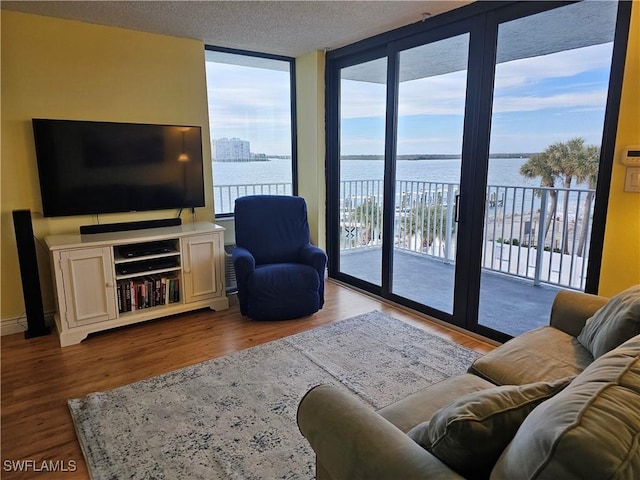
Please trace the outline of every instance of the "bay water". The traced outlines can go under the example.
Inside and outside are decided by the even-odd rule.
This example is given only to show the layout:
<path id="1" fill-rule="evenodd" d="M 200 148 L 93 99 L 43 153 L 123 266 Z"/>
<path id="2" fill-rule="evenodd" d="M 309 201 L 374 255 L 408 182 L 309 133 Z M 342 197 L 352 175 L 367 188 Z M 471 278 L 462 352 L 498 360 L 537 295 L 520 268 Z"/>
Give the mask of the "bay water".
<path id="1" fill-rule="evenodd" d="M 269 161 L 249 162 L 213 162 L 214 186 L 265 184 L 272 183 L 291 183 L 291 160 L 274 158 Z M 428 160 L 399 160 L 396 167 L 397 171 L 396 176 L 398 181 L 415 181 L 453 183 L 459 183 L 461 163 L 460 159 L 430 159 Z M 526 178 L 519 173 L 520 167 L 526 162 L 528 158 L 491 158 L 487 184 L 492 185 L 527 187 L 536 187 L 540 185 L 540 178 Z M 370 180 L 382 180 L 384 172 L 384 162 L 380 160 L 341 160 L 341 181 Z M 588 188 L 583 184 L 574 186 L 580 188 Z"/>

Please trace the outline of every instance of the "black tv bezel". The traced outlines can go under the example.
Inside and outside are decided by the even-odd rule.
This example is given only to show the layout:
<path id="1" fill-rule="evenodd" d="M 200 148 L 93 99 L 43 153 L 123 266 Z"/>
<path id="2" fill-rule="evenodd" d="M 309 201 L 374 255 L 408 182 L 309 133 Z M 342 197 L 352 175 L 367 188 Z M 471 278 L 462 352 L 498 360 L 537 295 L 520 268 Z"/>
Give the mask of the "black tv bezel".
<path id="1" fill-rule="evenodd" d="M 202 126 L 196 125 L 167 124 L 132 122 L 122 122 L 98 120 L 83 120 L 52 118 L 32 118 L 32 125 L 39 182 L 40 194 L 43 216 L 48 218 L 80 216 L 120 213 L 135 213 L 190 208 L 200 208 L 206 205 L 204 174 L 204 157 L 202 141 Z M 41 151 L 44 142 L 38 139 L 38 130 L 36 124 L 42 122 L 59 122 L 85 124 L 97 124 L 120 125 L 180 128 L 192 128 L 198 130 L 200 139 L 198 152 L 198 156 L 201 185 L 198 194 L 198 201 L 194 203 L 180 202 L 170 206 L 160 206 L 156 208 L 124 209 L 107 207 L 98 209 L 92 208 L 83 209 L 81 201 L 77 204 L 80 208 L 74 210 L 53 208 L 50 200 L 52 196 L 51 188 L 47 183 L 51 180 L 47 178 L 45 172 L 49 171 L 48 167 L 43 168 L 42 164 L 48 154 Z"/>

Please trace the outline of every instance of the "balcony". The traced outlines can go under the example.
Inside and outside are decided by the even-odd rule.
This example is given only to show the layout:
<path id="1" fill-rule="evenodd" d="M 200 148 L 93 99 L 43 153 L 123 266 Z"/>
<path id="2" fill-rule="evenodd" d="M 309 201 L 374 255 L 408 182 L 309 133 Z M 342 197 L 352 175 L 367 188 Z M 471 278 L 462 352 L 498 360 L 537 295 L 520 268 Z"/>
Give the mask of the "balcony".
<path id="1" fill-rule="evenodd" d="M 480 323 L 513 336 L 548 323 L 550 305 L 557 291 L 562 288 L 584 291 L 595 190 L 575 188 L 517 187 L 505 185 L 489 185 L 486 192 L 482 258 Z M 442 292 L 442 283 L 452 285 L 457 247 L 456 199 L 459 191 L 459 184 L 416 181 L 398 181 L 396 185 L 394 227 L 394 272 L 394 290 L 415 301 L 446 311 L 452 303 L 453 291 Z M 378 285 L 381 281 L 382 220 L 383 185 L 381 180 L 341 181 L 340 226 L 341 271 Z M 281 184 L 217 186 L 214 193 L 217 202 L 231 204 L 238 195 L 259 193 L 290 193 L 290 185 Z"/>

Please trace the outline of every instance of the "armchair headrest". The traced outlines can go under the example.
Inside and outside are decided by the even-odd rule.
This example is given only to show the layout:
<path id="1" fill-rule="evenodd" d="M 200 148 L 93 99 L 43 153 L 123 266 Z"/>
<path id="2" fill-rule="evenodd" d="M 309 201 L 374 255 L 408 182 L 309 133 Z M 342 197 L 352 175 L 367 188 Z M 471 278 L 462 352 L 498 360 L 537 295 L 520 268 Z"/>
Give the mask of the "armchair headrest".
<path id="1" fill-rule="evenodd" d="M 290 196 L 255 195 L 237 198 L 235 202 L 235 228 L 236 244 L 250 251 L 256 260 L 256 264 L 297 262 L 299 249 L 310 242 L 306 203 L 303 198 Z"/>

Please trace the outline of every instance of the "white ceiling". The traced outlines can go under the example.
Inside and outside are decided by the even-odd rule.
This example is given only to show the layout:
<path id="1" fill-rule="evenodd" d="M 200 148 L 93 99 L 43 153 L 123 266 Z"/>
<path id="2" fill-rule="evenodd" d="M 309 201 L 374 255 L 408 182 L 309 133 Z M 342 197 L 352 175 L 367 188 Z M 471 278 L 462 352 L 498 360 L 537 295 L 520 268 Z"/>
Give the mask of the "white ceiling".
<path id="1" fill-rule="evenodd" d="M 421 21 L 425 13 L 436 15 L 469 4 L 471 0 L 381 1 L 270 1 L 255 1 L 4 1 L 0 3 L 2 9 L 69 19 L 179 37 L 203 40 L 204 44 L 296 57 L 315 50 L 334 49 L 398 27 Z"/>

